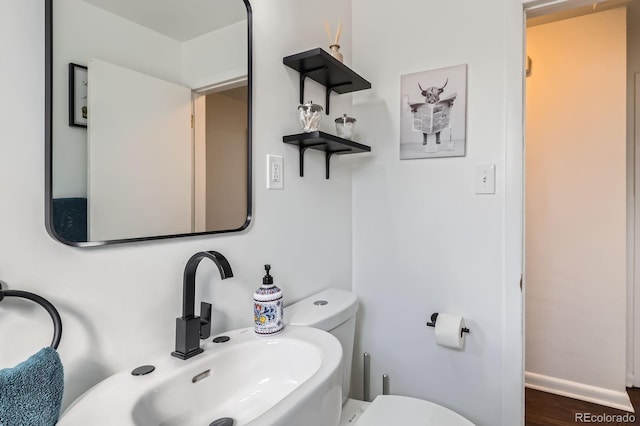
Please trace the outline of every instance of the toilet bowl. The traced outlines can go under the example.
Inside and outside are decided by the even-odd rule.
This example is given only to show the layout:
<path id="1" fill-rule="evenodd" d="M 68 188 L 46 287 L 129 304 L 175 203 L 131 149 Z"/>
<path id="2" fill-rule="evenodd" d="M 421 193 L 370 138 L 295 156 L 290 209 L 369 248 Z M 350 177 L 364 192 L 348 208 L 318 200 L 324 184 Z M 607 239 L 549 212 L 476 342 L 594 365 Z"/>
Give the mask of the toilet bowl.
<path id="1" fill-rule="evenodd" d="M 339 340 L 343 347 L 343 359 L 344 363 L 342 387 L 343 403 L 339 426 L 377 426 L 400 425 L 423 426 L 475 426 L 471 422 L 460 415 L 446 408 L 431 402 L 414 398 L 392 395 L 381 395 L 375 398 L 373 402 L 360 401 L 348 398 L 351 378 L 351 366 L 355 333 L 355 319 L 358 308 L 358 302 L 354 293 L 340 289 L 327 289 L 284 308 L 284 318 L 286 324 L 314 327 L 329 332 Z"/>

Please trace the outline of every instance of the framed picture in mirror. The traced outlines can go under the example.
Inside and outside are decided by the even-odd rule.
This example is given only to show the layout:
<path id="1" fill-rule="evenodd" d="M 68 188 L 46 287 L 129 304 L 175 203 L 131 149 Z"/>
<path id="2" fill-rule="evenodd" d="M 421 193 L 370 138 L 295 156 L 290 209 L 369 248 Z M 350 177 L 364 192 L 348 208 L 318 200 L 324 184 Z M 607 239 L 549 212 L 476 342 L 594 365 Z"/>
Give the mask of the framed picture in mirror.
<path id="1" fill-rule="evenodd" d="M 87 115 L 88 75 L 88 67 L 72 63 L 69 63 L 69 126 L 87 127 Z"/>

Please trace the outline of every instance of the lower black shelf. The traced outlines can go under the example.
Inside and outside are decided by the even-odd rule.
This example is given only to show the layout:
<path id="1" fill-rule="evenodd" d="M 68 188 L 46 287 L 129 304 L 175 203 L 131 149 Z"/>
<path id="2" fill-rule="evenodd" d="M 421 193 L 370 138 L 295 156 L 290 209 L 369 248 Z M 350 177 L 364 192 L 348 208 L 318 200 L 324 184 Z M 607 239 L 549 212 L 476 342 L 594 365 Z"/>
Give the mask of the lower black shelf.
<path id="1" fill-rule="evenodd" d="M 342 138 L 320 131 L 296 134 L 283 137 L 283 142 L 298 146 L 300 155 L 300 177 L 304 176 L 304 153 L 309 148 L 325 152 L 326 158 L 326 179 L 329 179 L 330 173 L 330 159 L 335 154 L 340 155 L 367 152 L 371 151 L 370 147 L 353 141 Z"/>

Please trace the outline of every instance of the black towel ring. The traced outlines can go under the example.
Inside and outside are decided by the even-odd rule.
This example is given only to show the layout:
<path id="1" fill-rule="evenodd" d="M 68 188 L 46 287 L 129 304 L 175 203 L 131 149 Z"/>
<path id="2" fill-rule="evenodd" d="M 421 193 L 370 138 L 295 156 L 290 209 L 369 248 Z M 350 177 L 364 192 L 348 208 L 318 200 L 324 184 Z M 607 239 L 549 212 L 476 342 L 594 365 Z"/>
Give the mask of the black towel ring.
<path id="1" fill-rule="evenodd" d="M 61 318 L 56 308 L 48 301 L 42 297 L 33 293 L 15 290 L 2 290 L 2 285 L 0 282 L 0 302 L 6 297 L 17 297 L 27 299 L 35 302 L 42 306 L 50 315 L 54 324 L 54 334 L 52 342 L 50 346 L 57 350 L 62 334 L 62 323 Z"/>

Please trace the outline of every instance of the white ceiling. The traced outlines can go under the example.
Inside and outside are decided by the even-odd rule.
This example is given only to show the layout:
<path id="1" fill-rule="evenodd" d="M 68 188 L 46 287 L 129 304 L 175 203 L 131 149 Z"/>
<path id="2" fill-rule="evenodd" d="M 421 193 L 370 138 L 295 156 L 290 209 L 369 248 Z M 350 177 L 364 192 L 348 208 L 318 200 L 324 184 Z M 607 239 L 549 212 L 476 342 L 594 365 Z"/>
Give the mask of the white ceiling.
<path id="1" fill-rule="evenodd" d="M 84 0 L 85 2 L 112 13 L 181 42 L 188 40 L 240 21 L 246 18 L 246 8 L 243 0 Z"/>

